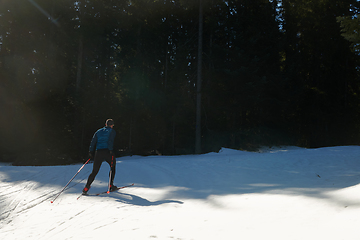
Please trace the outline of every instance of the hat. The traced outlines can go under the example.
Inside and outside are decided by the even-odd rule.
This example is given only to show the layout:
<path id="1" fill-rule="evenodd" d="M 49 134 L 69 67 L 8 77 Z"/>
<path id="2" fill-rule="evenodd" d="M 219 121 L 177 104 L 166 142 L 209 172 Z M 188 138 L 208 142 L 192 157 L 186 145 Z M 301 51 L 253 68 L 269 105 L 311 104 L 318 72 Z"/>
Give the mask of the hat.
<path id="1" fill-rule="evenodd" d="M 107 119 L 106 122 L 106 126 L 109 126 L 114 125 L 114 121 L 111 119 Z"/>

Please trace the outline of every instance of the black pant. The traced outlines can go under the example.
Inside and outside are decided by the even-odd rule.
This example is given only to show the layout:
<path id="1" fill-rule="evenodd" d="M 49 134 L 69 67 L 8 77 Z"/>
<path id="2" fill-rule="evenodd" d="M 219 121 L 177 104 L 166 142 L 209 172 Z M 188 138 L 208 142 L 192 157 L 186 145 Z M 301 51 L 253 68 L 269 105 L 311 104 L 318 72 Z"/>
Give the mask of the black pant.
<path id="1" fill-rule="evenodd" d="M 116 161 L 114 156 L 109 153 L 111 152 L 107 149 L 96 150 L 94 160 L 92 173 L 89 175 L 86 187 L 90 187 L 95 178 L 99 171 L 101 166 L 102 162 L 105 161 L 109 164 L 111 169 L 109 177 L 111 177 L 110 180 L 110 185 L 113 185 L 114 177 L 115 177 Z"/>

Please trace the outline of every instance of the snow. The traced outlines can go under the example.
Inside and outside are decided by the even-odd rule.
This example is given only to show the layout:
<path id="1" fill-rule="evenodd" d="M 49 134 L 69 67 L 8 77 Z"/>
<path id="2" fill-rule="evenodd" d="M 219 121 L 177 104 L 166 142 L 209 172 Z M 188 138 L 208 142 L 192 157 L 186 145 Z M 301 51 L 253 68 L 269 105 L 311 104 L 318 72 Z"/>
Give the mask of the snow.
<path id="1" fill-rule="evenodd" d="M 307 149 L 295 147 L 265 148 L 258 152 L 247 152 L 223 148 L 219 153 L 211 153 L 200 155 L 172 156 L 151 156 L 147 157 L 135 156 L 118 158 L 115 183 L 119 186 L 135 183 L 133 187 L 125 188 L 118 192 L 96 196 L 84 196 L 77 200 L 86 180 L 92 169 L 92 163 L 86 165 L 64 192 L 52 204 L 51 202 L 83 164 L 65 166 L 27 167 L 12 166 L 4 164 L 0 165 L 0 239 L 108 239 L 190 239 L 241 239 L 314 240 L 323 239 L 346 240 L 359 239 L 358 228 L 360 224 L 360 146 L 342 146 L 314 149 Z M 107 190 L 109 166 L 104 162 L 89 192 L 97 193 Z"/>

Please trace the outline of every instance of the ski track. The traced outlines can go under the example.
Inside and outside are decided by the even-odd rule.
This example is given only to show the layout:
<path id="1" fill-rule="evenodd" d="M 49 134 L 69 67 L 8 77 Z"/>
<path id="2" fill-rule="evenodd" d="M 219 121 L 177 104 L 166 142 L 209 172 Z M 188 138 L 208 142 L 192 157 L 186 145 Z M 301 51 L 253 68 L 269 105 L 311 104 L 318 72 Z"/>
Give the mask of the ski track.
<path id="1" fill-rule="evenodd" d="M 96 239 L 100 236 L 110 237 L 113 229 L 117 229 L 117 236 L 126 239 L 228 239 L 226 234 L 239 228 L 244 233 L 253 233 L 252 237 L 243 239 L 264 239 L 264 234 L 278 231 L 278 239 L 320 239 L 339 239 L 338 225 L 342 226 L 344 231 L 351 234 L 353 223 L 360 223 L 351 212 L 360 210 L 359 199 L 352 193 L 359 188 L 360 170 L 358 160 L 360 156 L 360 147 L 334 147 L 336 148 L 277 150 L 271 149 L 261 153 L 252 153 L 225 149 L 224 152 L 190 156 L 134 157 L 119 158 L 117 164 L 116 184 L 120 186 L 134 182 L 136 186 L 106 195 L 83 197 L 76 200 L 92 168 L 92 164 L 88 164 L 53 204 L 49 203 L 61 190 L 81 165 L 53 167 L 24 167 L 0 166 L 0 239 L 79 239 Z M 90 190 L 94 193 L 103 191 L 107 186 L 109 166 L 104 163 Z M 294 221 L 301 228 L 319 230 L 329 229 L 327 235 L 321 235 L 319 231 L 312 235 L 303 231 L 296 236 L 280 227 Z M 262 231 L 255 230 L 257 225 L 261 227 Z M 317 227 L 308 226 L 312 221 Z M 305 209 L 298 213 L 296 208 Z M 20 232 L 26 231 L 26 236 Z M 346 239 L 356 239 L 351 236 Z M 341 225 L 344 221 L 349 224 Z M 250 218 L 243 219 L 243 215 Z"/>
<path id="2" fill-rule="evenodd" d="M 50 189 L 49 185 L 38 182 L 41 179 L 49 179 L 49 182 L 58 178 L 40 167 L 31 167 L 29 172 L 23 171 L 11 171 L 21 175 L 14 186 L 7 183 L 0 182 L 0 191 L 2 192 L 0 204 L 1 209 L 0 214 L 0 229 L 1 225 L 8 224 L 12 223 L 18 216 L 39 205 L 44 202 L 48 201 L 56 194 L 56 190 Z M 47 188 L 42 191 L 37 191 L 43 188 Z M 20 169 L 23 167 L 17 167 Z M 40 192 L 43 194 L 37 194 Z"/>

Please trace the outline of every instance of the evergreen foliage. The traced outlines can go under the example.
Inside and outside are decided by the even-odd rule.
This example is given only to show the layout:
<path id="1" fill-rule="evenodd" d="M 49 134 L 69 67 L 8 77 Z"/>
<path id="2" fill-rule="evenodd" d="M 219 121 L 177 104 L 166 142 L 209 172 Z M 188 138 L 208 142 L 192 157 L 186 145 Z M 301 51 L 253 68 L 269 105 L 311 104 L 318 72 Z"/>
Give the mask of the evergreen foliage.
<path id="1" fill-rule="evenodd" d="M 128 1 L 106 0 L 70 1 L 60 0 L 32 0 L 24 1 L 6 0 L 0 4 L 0 161 L 13 161 L 17 164 L 45 165 L 78 162 L 87 156 L 88 146 L 93 133 L 104 124 L 107 117 L 115 120 L 117 155 L 132 154 L 192 154 L 195 150 L 196 95 L 199 6 L 198 1 L 182 0 L 134 0 Z M 262 145 L 268 146 L 286 144 L 310 147 L 351 144 L 358 144 L 360 126 L 358 122 L 360 108 L 359 93 L 358 56 L 359 38 L 356 0 L 321 0 L 313 1 L 291 0 L 203 0 L 202 126 L 202 152 L 216 151 L 223 147 L 252 150 Z"/>

